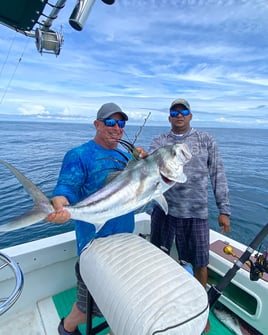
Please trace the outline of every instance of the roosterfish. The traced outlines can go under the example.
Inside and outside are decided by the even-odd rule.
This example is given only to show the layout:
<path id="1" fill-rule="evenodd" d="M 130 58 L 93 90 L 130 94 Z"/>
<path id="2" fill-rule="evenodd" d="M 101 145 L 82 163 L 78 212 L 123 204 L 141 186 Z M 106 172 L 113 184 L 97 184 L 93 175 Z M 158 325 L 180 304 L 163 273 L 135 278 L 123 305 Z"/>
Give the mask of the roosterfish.
<path id="1" fill-rule="evenodd" d="M 123 215 L 141 208 L 153 200 L 157 202 L 166 214 L 168 211 L 168 206 L 163 194 L 176 183 L 182 183 L 186 182 L 187 178 L 183 170 L 184 165 L 190 160 L 192 156 L 187 144 L 175 144 L 165 146 L 158 149 L 153 152 L 145 158 L 130 160 L 127 165 L 123 170 L 112 174 L 106 184 L 100 189 L 74 205 L 64 206 L 65 209 L 69 211 L 72 219 L 88 222 L 95 225 L 98 232 L 108 220 Z M 33 208 L 29 211 L 7 223 L 0 226 L 0 231 L 9 231 L 25 227 L 44 220 L 54 209 L 49 199 L 39 188 L 17 169 L 6 161 L 0 160 L 0 163 L 7 167 L 15 176 L 23 186 L 26 192 L 32 197 L 34 204 Z"/>

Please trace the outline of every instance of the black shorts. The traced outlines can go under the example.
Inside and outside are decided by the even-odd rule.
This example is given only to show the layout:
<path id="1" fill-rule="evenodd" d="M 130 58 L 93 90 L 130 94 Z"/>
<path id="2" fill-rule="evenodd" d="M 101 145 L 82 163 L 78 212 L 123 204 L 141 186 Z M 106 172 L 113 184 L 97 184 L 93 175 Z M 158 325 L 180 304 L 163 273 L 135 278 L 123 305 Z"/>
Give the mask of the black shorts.
<path id="1" fill-rule="evenodd" d="M 157 206 L 155 206 L 151 216 L 151 242 L 169 254 L 175 238 L 175 241 L 178 254 L 178 259 L 191 263 L 194 268 L 207 266 L 209 262 L 209 232 L 208 221 L 207 219 L 191 218 L 177 218 L 170 215 L 165 215 L 162 209 Z"/>

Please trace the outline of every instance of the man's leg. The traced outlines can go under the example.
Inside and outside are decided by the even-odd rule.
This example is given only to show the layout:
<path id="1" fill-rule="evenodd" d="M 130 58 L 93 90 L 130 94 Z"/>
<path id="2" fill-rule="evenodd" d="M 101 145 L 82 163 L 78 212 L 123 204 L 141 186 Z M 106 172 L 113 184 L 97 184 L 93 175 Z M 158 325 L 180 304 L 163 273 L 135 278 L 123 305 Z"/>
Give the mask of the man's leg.
<path id="1" fill-rule="evenodd" d="M 68 333 L 75 335 L 81 335 L 80 331 L 78 329 L 78 325 L 86 322 L 87 300 L 87 288 L 82 279 L 80 274 L 79 263 L 78 261 L 75 266 L 75 271 L 77 279 L 77 302 L 73 305 L 72 310 L 69 315 L 65 318 L 61 320 L 60 325 L 59 323 L 58 331 L 60 335 L 68 335 Z M 102 314 L 98 308 L 95 302 L 93 300 L 93 305 L 92 310 L 93 316 L 102 316 Z"/>
<path id="2" fill-rule="evenodd" d="M 194 274 L 195 277 L 204 287 L 206 289 L 208 277 L 207 267 L 200 267 L 195 269 Z"/>
<path id="3" fill-rule="evenodd" d="M 73 333 L 77 332 L 79 334 L 77 331 L 78 327 L 78 325 L 86 322 L 86 314 L 82 312 L 78 309 L 77 304 L 75 303 L 72 308 L 72 310 L 69 315 L 65 318 L 63 319 L 62 324 L 65 331 L 69 333 Z"/>
<path id="4" fill-rule="evenodd" d="M 207 267 L 200 267 L 195 269 L 194 274 L 195 277 L 204 287 L 206 290 L 208 276 Z M 205 328 L 204 331 L 205 334 L 209 332 L 211 327 L 210 326 L 210 321 L 208 320 Z"/>

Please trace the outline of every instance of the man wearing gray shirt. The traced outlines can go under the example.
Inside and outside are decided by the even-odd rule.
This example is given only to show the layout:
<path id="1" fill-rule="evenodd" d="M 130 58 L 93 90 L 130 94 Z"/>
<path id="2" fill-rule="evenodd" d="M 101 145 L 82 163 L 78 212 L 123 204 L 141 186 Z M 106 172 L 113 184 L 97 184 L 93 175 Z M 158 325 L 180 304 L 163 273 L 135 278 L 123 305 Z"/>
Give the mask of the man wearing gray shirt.
<path id="1" fill-rule="evenodd" d="M 210 177 L 212 188 L 217 206 L 219 211 L 218 222 L 222 233 L 226 233 L 230 231 L 230 222 L 229 218 L 230 214 L 229 193 L 227 181 L 217 144 L 213 137 L 206 132 L 194 129 L 190 125 L 192 115 L 189 103 L 183 99 L 177 99 L 170 105 L 170 110 L 169 121 L 172 129 L 168 132 L 157 136 L 151 141 L 150 152 L 160 147 L 171 144 L 180 143 L 186 143 L 189 147 L 193 158 L 184 166 L 184 171 L 187 177 L 186 183 L 181 184 L 177 183 L 169 190 L 164 194 L 168 204 L 168 215 L 165 215 L 161 208 L 155 204 L 151 217 L 151 242 L 169 254 L 173 242 L 174 236 L 179 259 L 191 263 L 193 267 L 194 275 L 206 289 L 207 282 L 207 266 L 209 262 L 209 236 L 208 213 L 208 177 Z M 209 332 L 210 326 L 208 321 L 205 333 Z"/>

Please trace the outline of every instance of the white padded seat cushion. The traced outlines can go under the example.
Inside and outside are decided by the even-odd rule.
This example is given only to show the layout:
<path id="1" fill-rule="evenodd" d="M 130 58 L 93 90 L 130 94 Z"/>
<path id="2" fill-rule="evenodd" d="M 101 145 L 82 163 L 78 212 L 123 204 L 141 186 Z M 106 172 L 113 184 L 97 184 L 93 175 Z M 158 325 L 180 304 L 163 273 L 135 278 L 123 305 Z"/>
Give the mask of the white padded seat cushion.
<path id="1" fill-rule="evenodd" d="M 200 335 L 205 327 L 209 310 L 208 306 L 207 293 L 200 283 L 173 259 L 144 239 L 134 234 L 118 234 L 94 240 L 82 253 L 80 259 L 80 269 L 82 277 L 90 292 L 114 333 L 118 335 L 138 335 L 161 334 Z"/>

